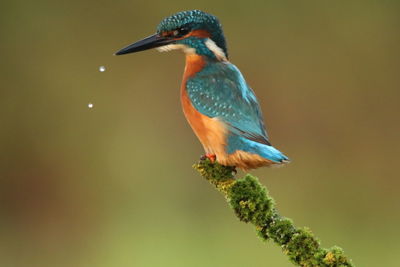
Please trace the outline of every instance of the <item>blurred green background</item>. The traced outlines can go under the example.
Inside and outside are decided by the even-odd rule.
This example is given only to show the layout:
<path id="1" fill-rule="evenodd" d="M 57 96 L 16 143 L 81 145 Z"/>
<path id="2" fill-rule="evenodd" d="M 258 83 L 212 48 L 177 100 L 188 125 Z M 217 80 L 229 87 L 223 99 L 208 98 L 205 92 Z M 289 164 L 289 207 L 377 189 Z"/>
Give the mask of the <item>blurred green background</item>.
<path id="1" fill-rule="evenodd" d="M 254 172 L 268 188 L 282 214 L 292 218 L 298 226 L 308 226 L 321 240 L 323 246 L 340 245 L 358 266 L 399 266 L 400 235 L 399 188 L 400 84 L 400 6 L 398 1 L 294 1 L 200 1 L 195 4 L 184 1 L 46 1 L 8 0 L 0 3 L 0 79 L 0 267 L 57 266 L 97 266 L 101 267 L 152 266 L 291 266 L 286 257 L 273 243 L 261 243 L 251 226 L 238 221 L 219 193 L 190 167 L 204 152 L 185 120 L 180 108 L 179 89 L 185 58 L 178 52 L 158 54 L 155 50 L 115 58 L 113 53 L 127 44 L 152 34 L 161 19 L 178 11 L 197 8 L 217 15 L 224 26 L 231 61 L 239 67 L 260 100 L 273 144 L 294 160 L 288 167 L 276 169 L 261 169 Z M 108 69 L 102 73 L 98 69 L 102 64 Z"/>

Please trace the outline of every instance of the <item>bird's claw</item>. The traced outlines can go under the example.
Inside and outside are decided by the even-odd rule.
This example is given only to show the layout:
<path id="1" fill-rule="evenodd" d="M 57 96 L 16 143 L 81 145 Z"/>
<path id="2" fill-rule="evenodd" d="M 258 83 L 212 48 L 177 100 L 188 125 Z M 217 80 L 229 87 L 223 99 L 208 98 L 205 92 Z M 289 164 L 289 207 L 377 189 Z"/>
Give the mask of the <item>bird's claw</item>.
<path id="1" fill-rule="evenodd" d="M 214 154 L 206 154 L 202 156 L 201 155 L 200 160 L 204 160 L 209 159 L 211 163 L 215 163 L 216 159 L 216 155 Z"/>
<path id="2" fill-rule="evenodd" d="M 236 175 L 238 171 L 237 170 L 235 165 L 234 168 L 232 171 L 233 175 L 235 176 Z"/>

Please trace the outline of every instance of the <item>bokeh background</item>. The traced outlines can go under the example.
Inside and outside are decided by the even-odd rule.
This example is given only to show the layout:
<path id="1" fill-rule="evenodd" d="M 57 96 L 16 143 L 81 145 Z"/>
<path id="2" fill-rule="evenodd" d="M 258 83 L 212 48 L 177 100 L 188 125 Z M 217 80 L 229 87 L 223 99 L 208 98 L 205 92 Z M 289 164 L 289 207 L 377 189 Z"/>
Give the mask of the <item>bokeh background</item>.
<path id="1" fill-rule="evenodd" d="M 298 226 L 308 226 L 321 240 L 323 246 L 340 245 L 358 266 L 400 266 L 398 255 L 400 230 L 399 197 L 400 77 L 400 6 L 398 1 L 316 1 L 201 1 L 194 3 L 183 1 L 137 1 L 133 0 L 95 1 L 3 0 L 0 4 L 0 79 L 0 267 L 84 266 L 109 267 L 144 266 L 291 266 L 286 257 L 273 243 L 264 243 L 257 238 L 252 227 L 238 221 L 219 193 L 190 167 L 202 153 L 201 147 L 182 115 L 179 99 L 179 88 L 185 59 L 180 52 L 160 53 L 152 51 L 118 57 L 112 56 L 115 51 L 132 42 L 152 34 L 161 19 L 178 11 L 197 8 L 217 15 L 222 22 L 228 42 L 231 61 L 239 67 L 259 97 L 273 144 L 294 160 L 288 167 L 276 169 L 261 169 L 254 172 L 268 188 L 282 214 L 292 218 Z M 98 70 L 102 64 L 107 68 L 103 73 Z"/>

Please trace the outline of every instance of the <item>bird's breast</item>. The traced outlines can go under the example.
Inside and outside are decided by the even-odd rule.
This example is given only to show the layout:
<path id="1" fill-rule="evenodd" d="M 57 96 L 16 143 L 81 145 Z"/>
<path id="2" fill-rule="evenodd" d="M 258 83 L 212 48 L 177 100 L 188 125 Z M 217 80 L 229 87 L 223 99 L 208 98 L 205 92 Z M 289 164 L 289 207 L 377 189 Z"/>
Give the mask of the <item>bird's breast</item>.
<path id="1" fill-rule="evenodd" d="M 186 58 L 186 64 L 181 87 L 181 102 L 183 111 L 185 116 L 193 130 L 205 149 L 207 153 L 224 153 L 226 142 L 226 128 L 224 123 L 215 118 L 211 118 L 201 113 L 193 106 L 192 102 L 187 93 L 186 86 L 187 80 L 195 75 L 203 69 L 206 63 L 204 57 L 197 55 L 188 55 Z"/>

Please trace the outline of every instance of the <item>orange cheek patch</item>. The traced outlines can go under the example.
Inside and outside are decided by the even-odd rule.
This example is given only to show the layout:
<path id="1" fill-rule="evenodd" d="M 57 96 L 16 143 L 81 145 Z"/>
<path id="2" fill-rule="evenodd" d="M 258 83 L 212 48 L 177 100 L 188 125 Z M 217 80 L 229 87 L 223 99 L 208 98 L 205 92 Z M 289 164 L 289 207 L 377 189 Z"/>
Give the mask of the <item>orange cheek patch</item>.
<path id="1" fill-rule="evenodd" d="M 173 38 L 176 40 L 181 40 L 192 36 L 194 37 L 205 38 L 209 38 L 211 36 L 209 32 L 205 30 L 194 30 L 190 32 L 184 36 L 179 38 Z"/>
<path id="2" fill-rule="evenodd" d="M 193 36 L 203 38 L 208 38 L 210 37 L 210 33 L 208 31 L 204 30 L 195 30 L 193 31 L 192 31 L 184 37 L 186 37 Z"/>
<path id="3" fill-rule="evenodd" d="M 168 31 L 170 32 L 163 32 L 162 31 L 161 36 L 166 37 L 173 35 L 172 34 L 172 32 Z"/>
<path id="4" fill-rule="evenodd" d="M 194 30 L 190 32 L 189 33 L 182 37 L 176 38 L 173 39 L 177 40 L 181 40 L 191 36 L 202 38 L 208 38 L 211 36 L 209 32 L 205 30 Z M 166 37 L 173 37 L 173 31 L 169 31 L 167 32 L 163 32 L 162 31 L 161 36 Z"/>

